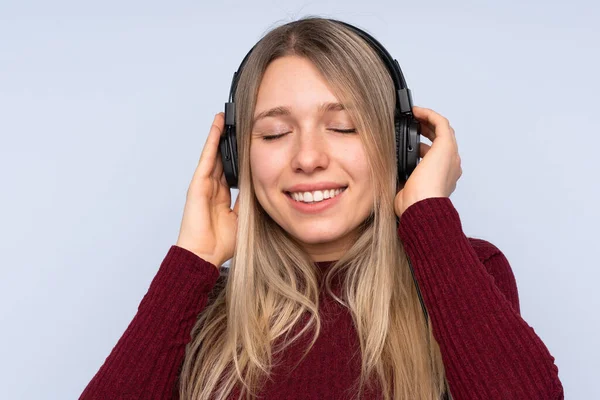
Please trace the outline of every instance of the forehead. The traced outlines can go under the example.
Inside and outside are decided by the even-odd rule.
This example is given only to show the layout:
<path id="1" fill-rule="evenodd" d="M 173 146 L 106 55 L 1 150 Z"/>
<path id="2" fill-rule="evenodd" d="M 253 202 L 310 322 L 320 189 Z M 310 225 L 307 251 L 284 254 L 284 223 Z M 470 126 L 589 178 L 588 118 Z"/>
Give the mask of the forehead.
<path id="1" fill-rule="evenodd" d="M 286 106 L 300 112 L 310 110 L 314 112 L 325 103 L 339 103 L 326 81 L 311 61 L 305 58 L 296 56 L 285 56 L 272 61 L 267 68 L 260 83 L 257 98 L 254 115 L 256 116 L 269 109 L 280 106 Z"/>

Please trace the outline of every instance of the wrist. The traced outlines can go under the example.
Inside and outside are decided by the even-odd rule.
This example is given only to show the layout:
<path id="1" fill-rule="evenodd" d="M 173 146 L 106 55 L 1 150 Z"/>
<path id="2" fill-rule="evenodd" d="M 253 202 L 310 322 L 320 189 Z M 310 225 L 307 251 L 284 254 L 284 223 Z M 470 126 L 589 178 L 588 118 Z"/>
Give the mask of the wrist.
<path id="1" fill-rule="evenodd" d="M 186 250 L 194 254 L 198 257 L 202 259 L 202 260 L 211 264 L 218 270 L 220 270 L 220 267 L 223 263 L 220 258 L 214 255 L 204 253 L 185 245 L 181 243 L 177 242 L 175 245 Z"/>

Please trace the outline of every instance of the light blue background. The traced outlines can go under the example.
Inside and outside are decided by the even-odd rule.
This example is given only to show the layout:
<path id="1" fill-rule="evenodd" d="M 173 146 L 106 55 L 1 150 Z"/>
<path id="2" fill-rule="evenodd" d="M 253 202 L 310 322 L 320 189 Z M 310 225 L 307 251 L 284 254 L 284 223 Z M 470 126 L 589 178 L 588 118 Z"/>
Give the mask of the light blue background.
<path id="1" fill-rule="evenodd" d="M 524 317 L 554 354 L 568 399 L 599 399 L 599 329 L 598 258 L 600 214 L 598 105 L 599 85 L 599 6 L 591 1 L 554 2 L 396 1 L 284 2 L 279 1 L 209 2 L 104 1 L 93 5 L 75 2 L 5 1 L 0 2 L 0 242 L 2 257 L 0 276 L 0 399 L 75 399 L 84 389 L 127 327 L 169 247 L 176 241 L 188 186 L 214 114 L 223 110 L 233 72 L 252 45 L 271 27 L 310 14 L 338 18 L 362 27 L 378 38 L 403 67 L 416 104 L 429 107 L 448 117 L 456 131 L 464 172 L 452 197 L 467 235 L 490 240 L 506 254 L 516 275 Z"/>

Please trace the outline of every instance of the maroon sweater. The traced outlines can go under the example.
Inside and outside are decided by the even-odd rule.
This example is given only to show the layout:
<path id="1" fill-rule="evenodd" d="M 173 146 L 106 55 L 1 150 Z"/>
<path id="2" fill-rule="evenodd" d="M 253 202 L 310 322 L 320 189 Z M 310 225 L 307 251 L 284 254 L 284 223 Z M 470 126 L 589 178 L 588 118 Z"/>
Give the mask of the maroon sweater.
<path id="1" fill-rule="evenodd" d="M 553 358 L 544 344 L 529 325 L 521 318 L 516 284 L 510 265 L 501 251 L 489 242 L 464 236 L 458 212 L 448 197 L 424 199 L 409 207 L 401 217 L 398 232 L 412 264 L 443 359 L 450 391 L 455 400 L 472 399 L 564 399 L 563 390 Z M 99 370 L 82 393 L 80 399 L 178 399 L 177 382 L 191 330 L 219 276 L 218 268 L 179 246 L 171 246 L 129 326 Z M 319 307 L 323 323 L 319 339 L 301 364 L 291 372 L 285 370 L 286 362 L 273 370 L 274 382 L 268 382 L 260 396 L 266 399 L 346 399 L 351 397 L 345 390 L 359 377 L 361 360 L 352 356 L 358 347 L 356 332 L 350 314 L 328 296 L 322 295 Z M 300 360 L 305 342 L 289 347 L 289 360 Z M 319 268 L 327 268 L 331 262 L 315 263 Z"/>

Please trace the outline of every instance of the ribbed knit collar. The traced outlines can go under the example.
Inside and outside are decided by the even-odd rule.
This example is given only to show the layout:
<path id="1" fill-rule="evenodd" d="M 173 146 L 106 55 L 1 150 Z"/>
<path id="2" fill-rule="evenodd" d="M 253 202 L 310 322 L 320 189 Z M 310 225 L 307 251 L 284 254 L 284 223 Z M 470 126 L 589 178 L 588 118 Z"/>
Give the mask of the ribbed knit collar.
<path id="1" fill-rule="evenodd" d="M 322 261 L 316 262 L 314 263 L 317 268 L 322 271 L 325 271 L 329 269 L 337 260 L 333 260 L 331 261 Z"/>
<path id="2" fill-rule="evenodd" d="M 314 264 L 320 272 L 321 278 L 326 274 L 329 269 L 337 260 L 332 260 L 330 261 L 325 261 L 315 262 Z M 341 286 L 343 280 L 341 274 L 337 273 L 333 278 L 331 282 L 333 290 L 338 294 L 336 295 L 340 295 L 339 289 Z"/>
<path id="3" fill-rule="evenodd" d="M 315 265 L 316 265 L 320 268 L 326 268 L 332 266 L 330 265 L 337 261 L 338 260 L 334 260 L 332 261 L 315 261 Z"/>

